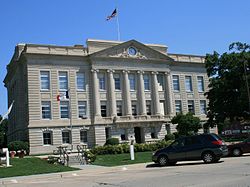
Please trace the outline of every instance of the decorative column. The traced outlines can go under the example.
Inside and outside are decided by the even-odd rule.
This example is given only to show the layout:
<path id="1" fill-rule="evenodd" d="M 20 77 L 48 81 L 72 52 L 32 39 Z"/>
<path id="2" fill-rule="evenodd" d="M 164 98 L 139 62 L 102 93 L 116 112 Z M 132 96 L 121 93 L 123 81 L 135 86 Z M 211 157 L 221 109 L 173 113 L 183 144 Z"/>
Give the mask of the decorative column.
<path id="1" fill-rule="evenodd" d="M 166 72 L 165 73 L 165 81 L 166 79 L 165 83 L 166 93 L 166 97 L 168 109 L 168 114 L 173 114 L 173 106 L 172 101 L 173 103 L 172 96 L 171 81 L 170 75 L 170 71 Z"/>
<path id="2" fill-rule="evenodd" d="M 139 107 L 140 115 L 146 115 L 146 106 L 145 91 L 144 85 L 143 74 L 145 72 L 141 71 L 137 71 L 137 72 L 139 76 L 138 87 L 138 92 L 137 90 L 138 96 Z"/>
<path id="3" fill-rule="evenodd" d="M 124 85 L 123 89 L 124 87 L 123 93 L 124 97 L 125 109 L 125 115 L 127 116 L 131 116 L 132 114 L 131 102 L 130 91 L 130 87 L 128 75 L 129 71 L 124 70 L 123 73 Z"/>
<path id="4" fill-rule="evenodd" d="M 108 92 L 110 105 L 110 114 L 111 116 L 115 116 L 117 115 L 116 102 L 115 90 L 115 86 L 113 74 L 116 71 L 112 70 L 107 70 L 108 74 L 109 88 Z"/>
<path id="5" fill-rule="evenodd" d="M 154 110 L 155 115 L 159 115 L 161 114 L 160 107 L 160 102 L 159 98 L 158 85 L 157 76 L 158 72 L 152 72 L 152 99 L 154 106 L 154 108 L 155 112 Z"/>
<path id="6" fill-rule="evenodd" d="M 100 70 L 92 69 L 91 72 L 92 72 L 93 86 L 93 99 L 94 109 L 94 113 L 95 117 L 101 117 L 101 113 L 100 100 L 99 85 L 98 77 L 97 74 L 99 71 Z"/>

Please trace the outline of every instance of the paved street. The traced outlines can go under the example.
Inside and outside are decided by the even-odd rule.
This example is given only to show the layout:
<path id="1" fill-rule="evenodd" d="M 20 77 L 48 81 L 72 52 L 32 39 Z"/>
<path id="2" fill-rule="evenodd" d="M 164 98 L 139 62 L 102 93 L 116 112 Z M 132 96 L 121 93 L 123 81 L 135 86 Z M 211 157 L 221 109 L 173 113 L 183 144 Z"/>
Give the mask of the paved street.
<path id="1" fill-rule="evenodd" d="M 65 187 L 73 186 L 86 187 L 154 187 L 159 186 L 180 187 L 184 186 L 186 187 L 191 186 L 212 187 L 245 187 L 250 186 L 250 155 L 246 155 L 239 158 L 223 158 L 220 163 L 212 164 L 204 164 L 200 161 L 196 162 L 179 162 L 176 166 L 166 167 L 160 167 L 151 163 L 145 164 L 140 164 L 108 168 L 109 167 L 86 166 L 83 170 L 65 173 L 40 175 L 24 177 L 17 177 L 4 179 L 0 180 L 0 186 L 7 187 L 58 187 L 56 186 Z"/>

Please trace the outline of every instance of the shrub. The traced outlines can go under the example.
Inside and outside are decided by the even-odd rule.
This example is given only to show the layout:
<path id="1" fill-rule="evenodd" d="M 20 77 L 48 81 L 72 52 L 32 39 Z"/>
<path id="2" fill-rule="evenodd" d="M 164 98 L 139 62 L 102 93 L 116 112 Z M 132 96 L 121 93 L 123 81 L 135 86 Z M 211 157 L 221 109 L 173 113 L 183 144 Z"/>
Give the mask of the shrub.
<path id="1" fill-rule="evenodd" d="M 114 154 L 129 153 L 130 149 L 128 144 L 121 144 L 117 145 L 112 145 L 98 146 L 90 150 L 90 152 L 96 155 Z M 172 143 L 172 140 L 167 141 L 163 140 L 155 143 L 149 144 L 134 144 L 134 151 L 137 152 L 154 151 L 158 149 L 160 149 L 166 147 Z"/>
<path id="2" fill-rule="evenodd" d="M 59 162 L 59 158 L 57 158 L 59 157 L 49 156 L 47 160 L 48 163 L 51 164 L 58 164 Z"/>
<path id="3" fill-rule="evenodd" d="M 168 134 L 166 135 L 165 136 L 165 141 L 171 140 L 175 140 L 175 135 L 173 134 Z"/>
<path id="4" fill-rule="evenodd" d="M 86 159 L 88 163 L 91 163 L 95 161 L 96 159 L 96 155 L 94 154 L 90 151 L 86 151 L 85 155 L 86 153 Z"/>
<path id="5" fill-rule="evenodd" d="M 109 138 L 108 140 L 107 138 L 105 145 L 118 145 L 119 143 L 119 139 L 117 138 Z"/>
<path id="6" fill-rule="evenodd" d="M 8 149 L 11 151 L 17 151 L 15 152 L 22 150 L 24 150 L 27 154 L 29 151 L 29 147 L 28 142 L 18 141 L 12 141 L 14 142 L 10 142 L 8 145 Z"/>

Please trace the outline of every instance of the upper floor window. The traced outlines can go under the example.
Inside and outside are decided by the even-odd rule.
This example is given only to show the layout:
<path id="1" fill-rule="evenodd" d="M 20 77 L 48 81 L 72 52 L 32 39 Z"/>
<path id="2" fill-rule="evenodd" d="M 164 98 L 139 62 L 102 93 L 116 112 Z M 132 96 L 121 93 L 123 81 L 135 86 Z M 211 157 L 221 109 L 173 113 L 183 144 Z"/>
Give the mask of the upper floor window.
<path id="1" fill-rule="evenodd" d="M 107 117 L 107 105 L 106 101 L 101 101 L 101 116 L 103 117 Z"/>
<path id="2" fill-rule="evenodd" d="M 77 75 L 77 89 L 80 90 L 85 90 L 85 74 L 83 73 L 77 72 L 76 77 Z"/>
<path id="3" fill-rule="evenodd" d="M 203 76 L 199 76 L 197 77 L 198 85 L 198 92 L 204 92 L 204 83 Z"/>
<path id="4" fill-rule="evenodd" d="M 185 76 L 185 83 L 186 91 L 188 92 L 192 92 L 192 77 L 190 76 Z"/>
<path id="5" fill-rule="evenodd" d="M 42 107 L 42 119 L 51 119 L 51 108 L 50 101 L 42 101 L 41 105 Z"/>
<path id="6" fill-rule="evenodd" d="M 164 89 L 164 78 L 163 74 L 157 74 L 158 90 L 159 91 L 163 91 Z"/>
<path id="7" fill-rule="evenodd" d="M 41 90 L 49 90 L 50 88 L 50 80 L 49 71 L 41 71 L 40 74 L 40 86 Z"/>
<path id="8" fill-rule="evenodd" d="M 100 73 L 98 74 L 99 82 L 99 89 L 101 90 L 105 90 L 106 89 L 105 82 L 105 74 L 104 73 Z"/>
<path id="9" fill-rule="evenodd" d="M 144 74 L 146 75 L 143 75 L 144 83 L 144 89 L 146 90 L 150 90 L 150 79 L 148 74 Z"/>
<path id="10" fill-rule="evenodd" d="M 43 134 L 43 144 L 46 145 L 52 145 L 53 144 L 52 141 L 52 131 L 44 131 Z"/>
<path id="11" fill-rule="evenodd" d="M 83 143 L 87 143 L 88 141 L 87 134 L 88 136 L 87 130 L 81 130 L 80 133 L 80 142 Z"/>
<path id="12" fill-rule="evenodd" d="M 135 74 L 129 74 L 129 80 L 130 86 L 130 90 L 134 91 L 135 89 L 136 91 L 136 83 L 135 78 Z"/>
<path id="13" fill-rule="evenodd" d="M 200 100 L 200 114 L 206 114 L 207 113 L 206 106 L 206 100 Z"/>
<path id="14" fill-rule="evenodd" d="M 176 114 L 183 112 L 182 111 L 182 109 L 181 100 L 175 100 L 175 106 Z"/>
<path id="15" fill-rule="evenodd" d="M 78 117 L 83 119 L 84 118 L 88 117 L 87 116 L 87 108 L 86 104 L 87 106 L 86 101 L 78 101 Z"/>
<path id="16" fill-rule="evenodd" d="M 136 101 L 132 101 L 132 108 L 131 106 L 132 111 L 132 115 L 135 116 L 137 115 L 137 105 Z"/>
<path id="17" fill-rule="evenodd" d="M 193 113 L 194 115 L 195 111 L 194 106 L 194 101 L 192 100 L 188 100 L 188 112 Z"/>
<path id="18" fill-rule="evenodd" d="M 147 115 L 151 115 L 151 101 L 146 101 L 146 111 Z"/>
<path id="19" fill-rule="evenodd" d="M 178 75 L 174 75 L 172 76 L 173 80 L 173 87 L 174 91 L 180 91 L 179 80 L 179 76 Z"/>
<path id="20" fill-rule="evenodd" d="M 67 72 L 59 72 L 59 89 L 62 90 L 68 90 L 68 77 Z"/>
<path id="21" fill-rule="evenodd" d="M 122 116 L 122 102 L 120 101 L 118 101 L 116 102 L 117 106 L 117 116 Z"/>
<path id="22" fill-rule="evenodd" d="M 115 86 L 115 90 L 121 90 L 121 85 L 120 78 L 120 74 L 116 74 L 118 73 L 114 74 L 114 80 Z"/>
<path id="23" fill-rule="evenodd" d="M 69 118 L 69 105 L 68 101 L 60 101 L 60 111 L 61 115 L 60 113 L 61 117 L 62 118 Z"/>

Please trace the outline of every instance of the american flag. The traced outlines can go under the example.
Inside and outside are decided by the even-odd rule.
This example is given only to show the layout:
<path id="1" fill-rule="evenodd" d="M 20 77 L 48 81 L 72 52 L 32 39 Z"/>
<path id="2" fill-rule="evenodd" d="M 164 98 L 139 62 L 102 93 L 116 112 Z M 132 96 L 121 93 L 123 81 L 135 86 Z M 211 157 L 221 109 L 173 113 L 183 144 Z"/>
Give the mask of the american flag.
<path id="1" fill-rule="evenodd" d="M 115 9 L 112 13 L 111 15 L 106 18 L 107 21 L 111 19 L 112 18 L 114 18 L 117 14 L 117 10 Z"/>

